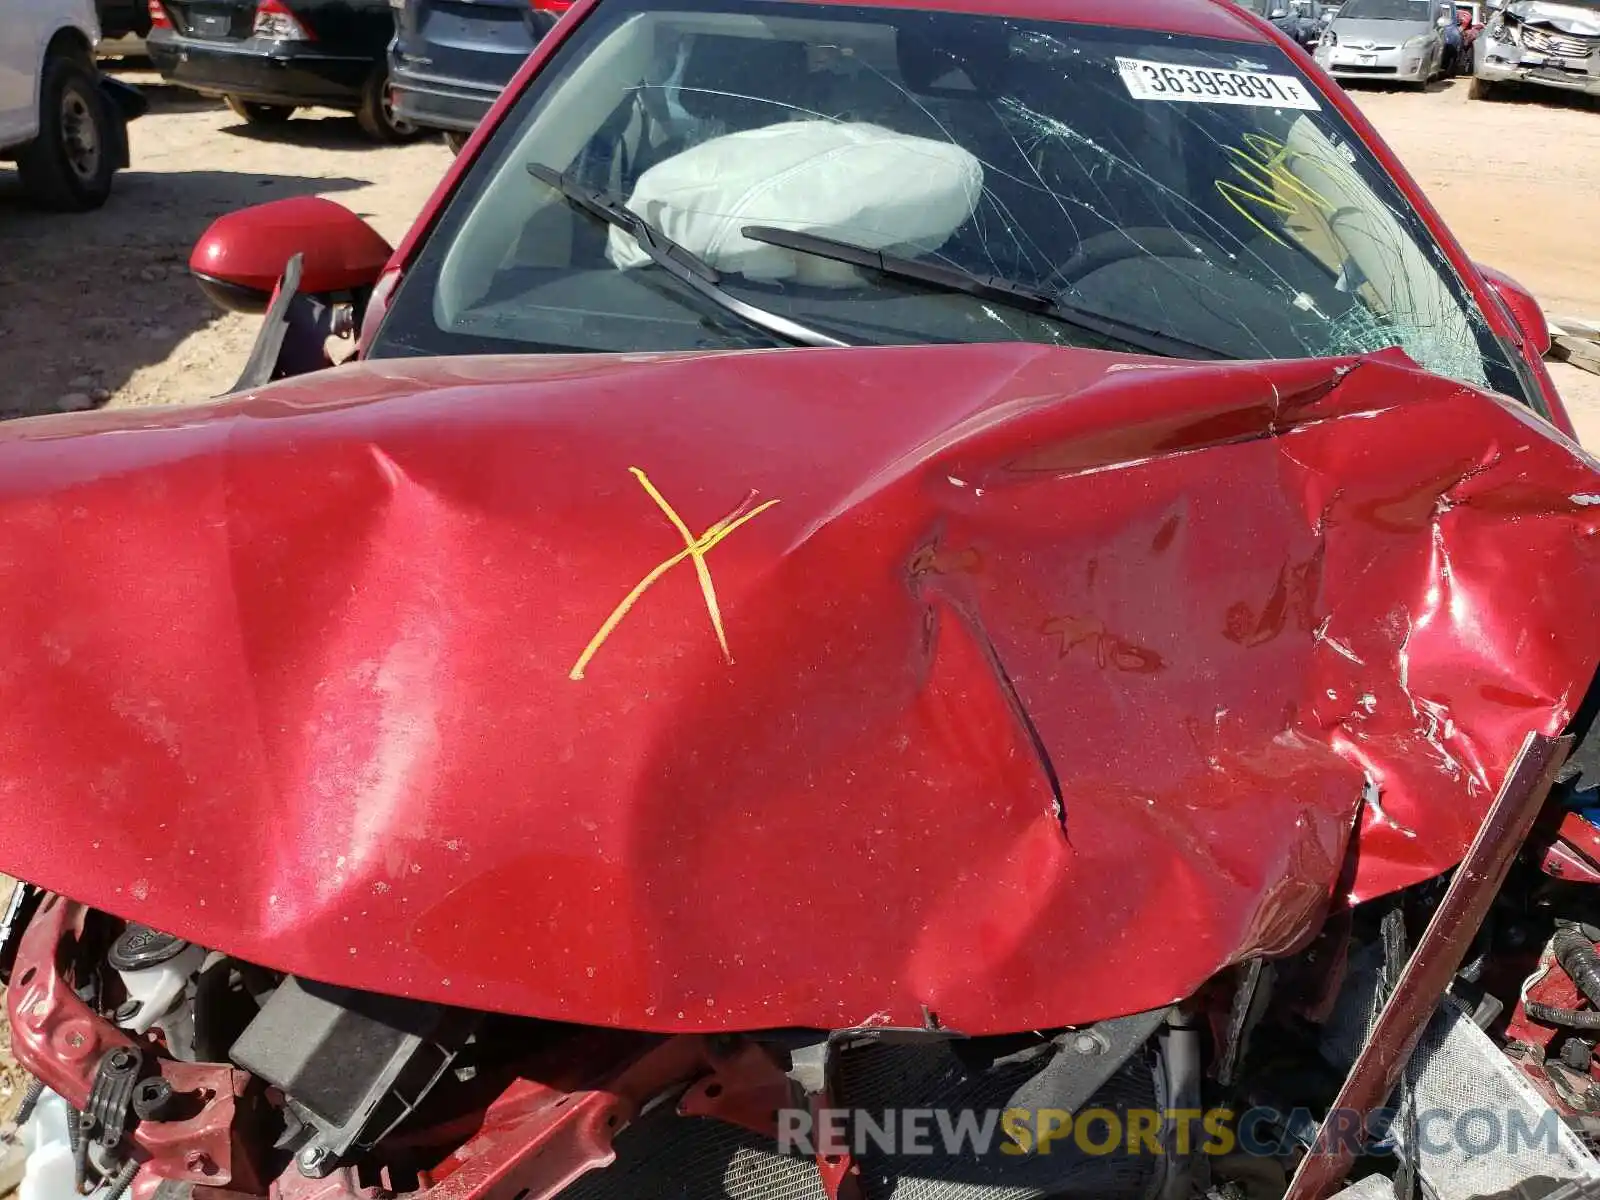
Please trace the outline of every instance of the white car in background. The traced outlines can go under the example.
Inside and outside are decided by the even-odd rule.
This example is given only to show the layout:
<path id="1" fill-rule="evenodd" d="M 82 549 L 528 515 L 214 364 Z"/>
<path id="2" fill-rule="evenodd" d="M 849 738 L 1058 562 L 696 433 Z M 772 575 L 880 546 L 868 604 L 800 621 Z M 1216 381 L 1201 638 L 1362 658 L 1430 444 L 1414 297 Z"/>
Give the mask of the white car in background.
<path id="1" fill-rule="evenodd" d="M 0 160 L 15 160 L 26 192 L 41 206 L 62 211 L 81 211 L 100 207 L 110 194 L 114 173 L 129 163 L 126 122 L 144 112 L 144 101 L 138 90 L 100 75 L 94 58 L 101 31 L 93 0 L 0 0 Z"/>

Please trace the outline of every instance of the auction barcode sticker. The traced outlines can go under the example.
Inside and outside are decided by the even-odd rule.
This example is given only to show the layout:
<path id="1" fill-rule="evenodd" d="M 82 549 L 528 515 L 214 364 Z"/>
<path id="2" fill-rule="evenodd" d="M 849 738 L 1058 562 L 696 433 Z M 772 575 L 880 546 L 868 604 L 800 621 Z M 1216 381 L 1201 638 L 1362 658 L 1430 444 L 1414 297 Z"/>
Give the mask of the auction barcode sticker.
<path id="1" fill-rule="evenodd" d="M 1118 56 L 1116 60 L 1121 77 L 1131 96 L 1138 100 L 1159 100 L 1313 110 L 1320 110 L 1320 105 L 1303 83 L 1295 76 L 1174 64 Z"/>

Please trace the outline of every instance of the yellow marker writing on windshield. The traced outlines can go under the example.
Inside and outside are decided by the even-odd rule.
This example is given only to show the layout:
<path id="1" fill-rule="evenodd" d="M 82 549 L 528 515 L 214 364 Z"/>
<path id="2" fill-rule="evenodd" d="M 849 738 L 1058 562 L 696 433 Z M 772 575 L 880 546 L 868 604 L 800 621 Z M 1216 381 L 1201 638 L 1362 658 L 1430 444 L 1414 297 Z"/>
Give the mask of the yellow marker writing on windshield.
<path id="1" fill-rule="evenodd" d="M 1246 134 L 1243 139 L 1246 149 L 1233 146 L 1224 147 L 1232 157 L 1232 169 L 1245 180 L 1245 187 L 1230 180 L 1217 180 L 1216 186 L 1220 194 L 1243 216 L 1275 242 L 1285 244 L 1284 240 L 1250 211 L 1245 202 L 1262 207 L 1281 216 L 1292 216 L 1298 207 L 1297 199 L 1331 213 L 1334 207 L 1328 200 L 1296 176 L 1290 168 L 1290 160 L 1297 156 L 1280 142 L 1261 134 Z"/>
<path id="2" fill-rule="evenodd" d="M 608 616 L 569 672 L 570 680 L 582 680 L 588 664 L 635 604 L 654 583 L 685 559 L 692 559 L 715 635 L 726 662 L 733 663 L 722 621 L 710 569 L 705 560 L 707 553 L 741 526 L 781 501 L 773 499 L 751 508 L 755 493 L 751 493 L 735 510 L 696 536 L 641 468 L 629 467 L 630 471 L 684 540 L 684 548 L 661 562 L 642 578 Z"/>

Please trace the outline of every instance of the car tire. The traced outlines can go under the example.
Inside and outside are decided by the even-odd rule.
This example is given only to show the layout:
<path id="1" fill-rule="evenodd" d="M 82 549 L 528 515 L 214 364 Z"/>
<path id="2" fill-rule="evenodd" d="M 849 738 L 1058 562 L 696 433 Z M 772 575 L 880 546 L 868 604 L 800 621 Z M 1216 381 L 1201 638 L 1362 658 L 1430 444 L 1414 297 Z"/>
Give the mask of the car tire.
<path id="1" fill-rule="evenodd" d="M 393 108 L 389 77 L 386 69 L 378 69 L 369 79 L 364 92 L 362 107 L 356 115 L 362 131 L 370 138 L 381 143 L 398 143 L 415 139 L 421 132 L 416 126 L 396 115 Z"/>
<path id="2" fill-rule="evenodd" d="M 1500 99 L 1503 95 L 1503 90 L 1497 83 L 1474 76 L 1471 82 L 1468 93 L 1469 99 L 1487 101 Z"/>
<path id="3" fill-rule="evenodd" d="M 40 82 L 40 127 L 38 136 L 19 153 L 17 164 L 24 190 L 37 205 L 55 211 L 80 212 L 100 208 L 109 196 L 117 166 L 115 121 L 120 119 L 98 87 L 94 70 L 82 57 L 57 51 L 46 58 Z"/>
<path id="4" fill-rule="evenodd" d="M 282 125 L 291 119 L 296 110 L 293 106 L 268 104 L 246 101 L 232 95 L 225 95 L 224 100 L 228 108 L 237 116 L 249 125 L 270 127 Z"/>
<path id="5" fill-rule="evenodd" d="M 459 155 L 470 137 L 470 133 L 452 130 L 444 132 L 444 140 L 453 155 Z"/>

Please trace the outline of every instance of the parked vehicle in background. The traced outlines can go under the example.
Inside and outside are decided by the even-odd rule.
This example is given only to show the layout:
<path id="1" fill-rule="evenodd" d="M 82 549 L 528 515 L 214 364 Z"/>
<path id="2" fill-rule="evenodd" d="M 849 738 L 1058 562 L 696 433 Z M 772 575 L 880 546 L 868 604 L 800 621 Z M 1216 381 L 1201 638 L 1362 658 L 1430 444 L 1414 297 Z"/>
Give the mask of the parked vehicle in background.
<path id="1" fill-rule="evenodd" d="M 167 81 L 224 99 L 245 122 L 259 126 L 282 125 L 300 107 L 329 107 L 355 113 L 364 131 L 377 141 L 394 142 L 414 136 L 416 129 L 393 111 L 386 52 L 394 30 L 388 0 L 152 0 L 153 25 L 146 44 L 153 63 Z"/>
<path id="2" fill-rule="evenodd" d="M 395 33 L 390 52 L 390 68 L 397 114 L 419 127 L 443 130 L 452 149 L 457 152 L 540 39 L 572 0 L 421 0 L 391 0 L 395 7 Z"/>
<path id="3" fill-rule="evenodd" d="M 76 212 L 99 207 L 109 197 L 115 172 L 129 163 L 126 122 L 143 112 L 143 99 L 135 89 L 100 75 L 93 54 L 101 32 L 92 0 L 0 0 L 0 159 L 16 161 L 26 192 L 43 207 Z"/>
<path id="4" fill-rule="evenodd" d="M 1315 0 L 1293 0 L 1287 5 L 1275 4 L 1268 15 L 1271 22 L 1299 45 L 1312 51 L 1319 42 L 1323 28 L 1320 18 L 1320 9 Z"/>
<path id="5" fill-rule="evenodd" d="M 1600 0 L 1512 0 L 1493 14 L 1473 46 L 1474 58 L 1471 96 L 1476 99 L 1495 99 L 1507 84 L 1520 83 L 1600 95 Z"/>
<path id="6" fill-rule="evenodd" d="M 1455 23 L 1454 5 L 1433 0 L 1346 0 L 1320 41 L 1316 57 L 1319 64 L 1337 79 L 1378 79 L 1407 83 L 1423 87 L 1449 67 L 1444 31 Z"/>
<path id="7" fill-rule="evenodd" d="M 147 0 L 96 0 L 101 30 L 101 39 L 96 48 L 97 58 L 122 58 L 146 55 L 146 37 L 151 26 L 150 8 Z"/>
<path id="8" fill-rule="evenodd" d="M 151 27 L 151 18 L 148 0 L 95 0 L 100 25 L 102 42 L 119 41 L 130 37 L 140 39 L 147 35 Z"/>
<path id="9" fill-rule="evenodd" d="M 1315 46 L 1322 30 L 1321 7 L 1316 0 L 1232 0 L 1238 5 L 1264 18 L 1303 47 L 1310 49 Z"/>

